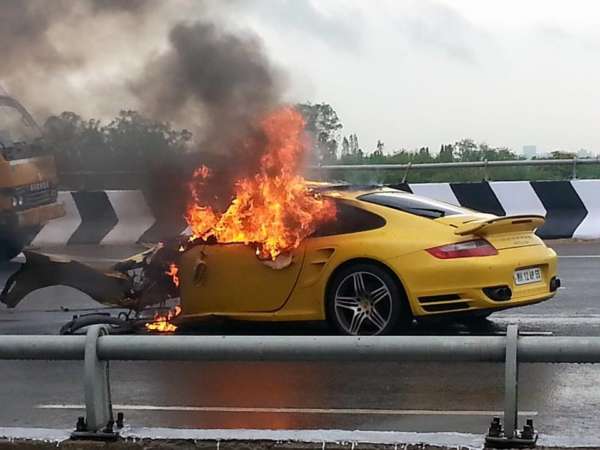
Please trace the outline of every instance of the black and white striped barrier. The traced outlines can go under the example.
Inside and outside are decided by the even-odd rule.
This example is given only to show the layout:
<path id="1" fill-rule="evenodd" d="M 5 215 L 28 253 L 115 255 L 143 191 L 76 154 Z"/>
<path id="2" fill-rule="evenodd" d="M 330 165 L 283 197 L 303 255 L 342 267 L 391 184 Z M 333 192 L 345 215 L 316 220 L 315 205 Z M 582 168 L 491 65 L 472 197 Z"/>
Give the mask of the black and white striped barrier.
<path id="1" fill-rule="evenodd" d="M 546 216 L 546 223 L 537 233 L 545 239 L 561 238 L 600 239 L 600 180 L 575 180 L 577 181 L 451 183 L 404 184 L 397 187 L 413 193 L 500 216 L 516 214 L 538 214 Z M 96 245 L 125 245 L 143 242 L 155 242 L 182 234 L 187 228 L 181 212 L 167 206 L 153 208 L 141 191 L 130 190 L 126 191 L 59 192 L 59 201 L 65 205 L 66 215 L 45 225 L 30 243 L 34 246 L 55 246 L 89 244 Z"/>
<path id="2" fill-rule="evenodd" d="M 74 192 L 64 191 L 59 192 L 58 201 L 64 204 L 66 215 L 52 221 L 43 227 L 31 241 L 30 246 L 43 247 L 73 245 L 126 245 L 147 242 L 151 243 L 181 234 L 187 227 L 181 211 L 172 210 L 168 212 L 152 209 L 143 192 L 138 190 L 117 190 L 113 191 Z"/>
<path id="3" fill-rule="evenodd" d="M 500 216 L 519 214 L 537 214 L 546 216 L 546 223 L 538 232 L 539 236 L 546 239 L 569 238 L 589 240 L 600 238 L 600 180 L 575 180 L 573 181 L 557 181 L 535 182 L 522 181 L 510 182 L 448 183 L 406 184 L 399 187 L 416 194 Z"/>

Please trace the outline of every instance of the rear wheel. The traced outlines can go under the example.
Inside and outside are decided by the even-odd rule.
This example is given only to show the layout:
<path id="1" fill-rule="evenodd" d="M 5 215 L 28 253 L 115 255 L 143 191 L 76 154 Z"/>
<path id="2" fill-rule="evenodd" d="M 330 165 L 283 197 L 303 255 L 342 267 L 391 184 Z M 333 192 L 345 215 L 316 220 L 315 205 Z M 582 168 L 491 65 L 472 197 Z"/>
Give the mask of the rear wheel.
<path id="1" fill-rule="evenodd" d="M 327 295 L 327 315 L 330 322 L 340 333 L 350 335 L 377 335 L 388 334 L 402 322 L 408 323 L 412 318 L 408 310 L 403 293 L 394 278 L 384 269 L 374 264 L 366 263 L 359 263 L 344 268 L 336 274 L 329 287 Z"/>

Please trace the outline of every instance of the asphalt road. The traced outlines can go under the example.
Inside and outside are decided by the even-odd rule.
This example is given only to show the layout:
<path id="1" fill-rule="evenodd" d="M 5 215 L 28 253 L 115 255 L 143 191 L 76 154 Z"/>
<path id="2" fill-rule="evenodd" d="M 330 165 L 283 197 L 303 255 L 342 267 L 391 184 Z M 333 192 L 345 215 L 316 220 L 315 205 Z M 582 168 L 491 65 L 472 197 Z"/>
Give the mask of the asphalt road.
<path id="1" fill-rule="evenodd" d="M 127 422 L 135 426 L 195 428 L 342 429 L 416 431 L 446 431 L 483 433 L 492 417 L 503 409 L 503 366 L 483 363 L 396 363 L 376 364 L 357 361 L 351 363 L 112 363 L 111 382 L 116 409 L 125 412 Z M 495 314 L 484 328 L 475 330 L 456 324 L 417 326 L 409 334 L 428 334 L 495 333 L 503 331 L 508 323 L 518 323 L 526 332 L 559 335 L 598 335 L 600 331 L 600 276 L 600 243 L 552 242 L 560 256 L 559 269 L 564 287 L 555 299 L 541 304 Z M 543 433 L 577 438 L 597 436 L 600 444 L 600 418 L 596 413 L 600 398 L 600 367 L 589 365 L 524 364 L 520 373 L 520 408 L 535 420 L 536 425 Z M 82 364 L 77 362 L 2 362 L 0 366 L 0 403 L 0 427 L 28 426 L 69 428 L 73 426 L 83 401 L 81 378 Z M 56 333 L 60 326 L 80 310 L 99 306 L 73 289 L 57 287 L 32 294 L 15 310 L 0 309 L 0 334 Z M 196 331 L 200 333 L 277 334 L 328 333 L 319 326 L 260 325 L 214 324 Z M 85 250 L 77 251 L 80 257 L 108 262 L 113 256 L 121 257 L 130 249 L 121 249 L 119 256 L 106 249 L 91 256 Z M 14 263 L 0 268 L 0 285 L 16 267 Z"/>

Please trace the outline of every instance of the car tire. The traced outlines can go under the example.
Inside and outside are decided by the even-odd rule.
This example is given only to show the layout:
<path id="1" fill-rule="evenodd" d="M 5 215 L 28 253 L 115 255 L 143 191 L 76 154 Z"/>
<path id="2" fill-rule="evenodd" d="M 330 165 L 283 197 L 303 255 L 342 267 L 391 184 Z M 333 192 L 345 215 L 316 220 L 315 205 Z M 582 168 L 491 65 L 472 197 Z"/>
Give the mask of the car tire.
<path id="1" fill-rule="evenodd" d="M 489 316 L 494 312 L 488 312 L 488 313 L 477 315 L 473 315 L 462 317 L 457 321 L 470 329 L 476 330 L 487 329 L 493 326 L 493 322 L 489 321 Z"/>
<path id="2" fill-rule="evenodd" d="M 489 317 L 493 314 L 493 311 L 492 311 L 481 314 L 474 314 L 461 317 L 457 320 L 462 323 L 468 324 L 472 323 L 473 324 L 483 323 L 487 322 Z"/>
<path id="3" fill-rule="evenodd" d="M 412 322 L 412 316 L 408 307 L 404 293 L 397 281 L 387 270 L 373 263 L 358 263 L 344 267 L 336 273 L 329 284 L 326 299 L 326 308 L 327 318 L 330 323 L 339 333 L 347 335 L 384 335 L 390 333 L 401 325 L 406 325 Z"/>

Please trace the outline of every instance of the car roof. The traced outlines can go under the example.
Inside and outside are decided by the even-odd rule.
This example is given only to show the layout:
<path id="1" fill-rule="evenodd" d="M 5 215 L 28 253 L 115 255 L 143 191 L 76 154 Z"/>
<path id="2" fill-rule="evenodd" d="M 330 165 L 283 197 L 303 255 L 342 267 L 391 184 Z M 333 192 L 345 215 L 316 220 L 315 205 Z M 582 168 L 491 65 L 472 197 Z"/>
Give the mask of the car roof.
<path id="1" fill-rule="evenodd" d="M 379 185 L 355 185 L 343 182 L 331 182 L 309 181 L 308 185 L 311 190 L 318 192 L 325 196 L 348 199 L 356 199 L 365 194 L 380 192 L 393 192 L 409 194 L 411 193 L 403 190 L 397 189 L 391 186 Z"/>

